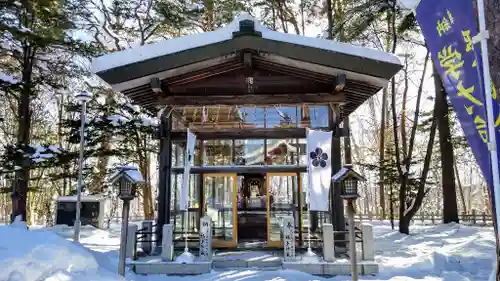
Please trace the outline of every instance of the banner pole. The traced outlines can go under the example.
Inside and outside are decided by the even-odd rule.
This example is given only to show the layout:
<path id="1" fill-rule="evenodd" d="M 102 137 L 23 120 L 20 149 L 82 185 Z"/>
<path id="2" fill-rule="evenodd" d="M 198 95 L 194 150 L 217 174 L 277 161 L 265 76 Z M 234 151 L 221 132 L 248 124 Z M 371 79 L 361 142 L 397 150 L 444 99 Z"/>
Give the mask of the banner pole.
<path id="1" fill-rule="evenodd" d="M 488 35 L 486 28 L 484 2 L 484 0 L 477 0 L 479 23 L 479 33 L 481 48 L 481 53 L 483 65 L 483 80 L 485 92 L 485 97 L 487 109 L 487 118 L 489 137 L 489 142 L 488 147 L 490 152 L 492 172 L 494 197 L 494 204 L 492 206 L 496 216 L 495 222 L 498 228 L 499 224 L 500 214 L 499 215 L 500 209 L 495 206 L 500 200 L 500 186 L 499 169 L 496 142 L 495 124 L 492 100 L 491 78 L 489 66 L 488 49 L 487 43 Z M 498 230 L 496 234 L 498 237 Z"/>

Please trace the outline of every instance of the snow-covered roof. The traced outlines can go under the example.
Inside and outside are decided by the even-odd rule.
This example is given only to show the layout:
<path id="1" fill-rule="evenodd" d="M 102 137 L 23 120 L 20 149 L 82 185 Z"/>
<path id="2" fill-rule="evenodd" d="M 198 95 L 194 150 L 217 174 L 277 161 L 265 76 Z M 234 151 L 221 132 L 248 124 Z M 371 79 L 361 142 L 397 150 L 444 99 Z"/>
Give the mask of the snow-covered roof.
<path id="1" fill-rule="evenodd" d="M 214 31 L 179 37 L 150 44 L 113 53 L 94 59 L 92 63 L 92 70 L 94 73 L 103 72 L 111 69 L 162 56 L 221 42 L 233 39 L 233 32 L 239 31 L 239 22 L 243 20 L 251 20 L 255 22 L 255 30 L 262 33 L 262 38 L 277 41 L 321 49 L 333 52 L 342 53 L 350 55 L 388 63 L 401 65 L 401 62 L 397 56 L 371 48 L 361 47 L 335 41 L 318 38 L 308 37 L 274 31 L 268 29 L 247 13 L 241 13 L 228 25 Z"/>
<path id="2" fill-rule="evenodd" d="M 355 171 L 349 166 L 346 166 L 340 169 L 337 173 L 332 176 L 332 181 L 336 183 L 342 180 L 349 175 L 351 175 L 359 180 L 365 181 L 365 178 Z"/>
<path id="3" fill-rule="evenodd" d="M 179 37 L 104 55 L 96 58 L 92 62 L 92 71 L 112 86 L 115 91 L 121 91 L 148 84 L 152 76 L 162 79 L 206 68 L 209 66 L 226 62 L 237 56 L 237 52 L 246 49 L 254 49 L 268 61 L 300 68 L 331 75 L 346 74 L 348 78 L 384 87 L 389 79 L 403 67 L 400 59 L 393 54 L 366 47 L 361 47 L 326 39 L 309 37 L 274 31 L 267 28 L 247 13 L 240 13 L 231 23 L 224 27 L 213 31 Z M 254 22 L 255 31 L 259 33 L 259 38 L 247 35 L 240 37 L 234 36 L 240 29 L 240 21 L 249 20 Z M 333 68 L 338 68 L 336 72 Z"/>
<path id="4" fill-rule="evenodd" d="M 144 183 L 145 181 L 142 174 L 138 169 L 137 167 L 130 165 L 124 165 L 118 167 L 116 172 L 112 174 L 109 178 L 110 183 L 112 183 L 118 179 L 121 174 L 122 176 L 122 174 L 127 177 L 131 181 L 138 184 Z"/>

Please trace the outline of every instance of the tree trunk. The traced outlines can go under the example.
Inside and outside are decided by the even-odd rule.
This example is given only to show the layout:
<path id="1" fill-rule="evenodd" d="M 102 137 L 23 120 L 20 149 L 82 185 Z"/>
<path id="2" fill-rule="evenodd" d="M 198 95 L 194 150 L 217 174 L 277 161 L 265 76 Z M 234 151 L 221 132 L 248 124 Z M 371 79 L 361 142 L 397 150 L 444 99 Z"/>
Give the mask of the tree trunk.
<path id="1" fill-rule="evenodd" d="M 18 121 L 17 144 L 18 148 L 27 149 L 30 144 L 31 116 L 30 105 L 31 107 L 31 92 L 33 88 L 32 81 L 33 60 L 35 52 L 33 48 L 27 45 L 23 47 L 23 63 L 22 80 L 23 86 L 20 94 L 17 113 Z M 24 157 L 23 153 L 17 153 L 16 166 L 22 168 L 15 172 L 15 184 L 12 196 L 12 221 L 18 216 L 21 216 L 21 221 L 26 221 L 27 209 L 27 199 L 30 176 L 30 165 L 29 160 Z"/>
<path id="2" fill-rule="evenodd" d="M 432 121 L 430 130 L 428 143 L 424 160 L 422 172 L 419 180 L 419 184 L 416 196 L 410 207 L 406 209 L 404 205 L 401 209 L 400 205 L 400 212 L 399 231 L 404 234 L 409 234 L 409 225 L 412 219 L 417 212 L 421 206 L 424 198 L 427 192 L 425 189 L 425 185 L 427 180 L 427 176 L 429 171 L 434 142 L 437 126 L 437 122 L 435 117 L 436 111 L 436 106 L 435 104 L 434 115 Z M 404 201 L 399 203 L 406 205 Z"/>
<path id="3" fill-rule="evenodd" d="M 463 190 L 463 185 L 462 185 L 456 160 L 455 158 L 453 164 L 455 174 L 457 181 L 458 188 L 461 201 L 463 208 L 463 210 L 462 210 L 464 214 L 467 214 L 467 206 Z"/>
<path id="4" fill-rule="evenodd" d="M 139 167 L 140 171 L 144 177 L 145 182 L 142 186 L 143 210 L 144 216 L 146 220 L 154 220 L 154 215 L 153 200 L 151 183 L 150 172 L 150 160 L 149 153 L 147 150 L 148 141 L 146 137 L 142 136 L 143 143 L 138 148 L 143 147 L 142 151 L 138 151 L 139 159 Z M 140 139 L 140 137 L 137 138 Z"/>
<path id="5" fill-rule="evenodd" d="M 434 69 L 433 77 L 434 77 L 436 97 L 435 104 L 435 117 L 438 124 L 440 149 L 441 153 L 441 168 L 443 204 L 443 223 L 459 222 L 457 201 L 454 170 L 453 163 L 454 162 L 453 147 L 451 141 L 451 136 L 448 117 L 449 107 L 446 97 L 446 93 L 444 87 L 437 71 Z"/>
<path id="6" fill-rule="evenodd" d="M 110 157 L 106 155 L 99 157 L 97 163 L 96 168 L 97 172 L 90 185 L 89 186 L 89 190 L 90 194 L 97 194 L 102 193 L 107 173 L 107 170 Z M 101 149 L 104 151 L 109 151 L 111 148 L 112 135 L 110 134 L 105 136 L 101 144 Z M 114 94 L 108 92 L 105 101 L 105 105 L 109 105 L 113 103 Z"/>

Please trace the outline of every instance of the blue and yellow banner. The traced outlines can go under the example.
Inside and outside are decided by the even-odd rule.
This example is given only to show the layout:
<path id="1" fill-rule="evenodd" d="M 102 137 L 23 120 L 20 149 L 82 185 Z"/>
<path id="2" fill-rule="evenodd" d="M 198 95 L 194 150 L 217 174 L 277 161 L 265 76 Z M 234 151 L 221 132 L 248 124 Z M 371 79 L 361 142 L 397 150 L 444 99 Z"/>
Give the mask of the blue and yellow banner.
<path id="1" fill-rule="evenodd" d="M 480 43 L 473 43 L 473 37 L 478 34 L 477 18 L 473 0 L 422 0 L 416 10 L 416 18 L 424 36 L 428 48 L 431 53 L 434 64 L 443 82 L 444 86 L 459 120 L 465 135 L 489 187 L 493 209 L 495 205 L 494 200 L 493 183 L 490 154 L 488 146 L 488 136 L 486 106 Z M 493 101 L 493 107 L 496 131 L 496 141 L 500 140 L 499 127 L 500 119 L 498 102 Z M 492 96 L 496 101 L 496 92 L 492 84 Z"/>

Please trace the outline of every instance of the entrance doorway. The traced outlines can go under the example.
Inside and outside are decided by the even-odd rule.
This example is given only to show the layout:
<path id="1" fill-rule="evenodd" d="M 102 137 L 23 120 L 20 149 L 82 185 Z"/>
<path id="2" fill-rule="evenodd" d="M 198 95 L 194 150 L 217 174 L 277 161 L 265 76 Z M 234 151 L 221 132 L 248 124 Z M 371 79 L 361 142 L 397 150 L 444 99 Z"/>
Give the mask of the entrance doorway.
<path id="1" fill-rule="evenodd" d="M 240 178 L 240 186 L 238 210 L 238 220 L 239 236 L 238 238 L 241 244 L 258 246 L 259 245 L 264 245 L 267 240 L 268 233 L 267 230 L 267 191 L 265 182 L 265 178 L 263 174 L 243 174 Z"/>
<path id="2" fill-rule="evenodd" d="M 299 194 L 301 190 L 300 177 L 295 173 L 269 173 L 265 174 L 203 174 L 204 215 L 211 217 L 212 223 L 212 244 L 214 248 L 237 247 L 283 247 L 283 241 L 281 235 L 282 224 L 284 216 L 290 216 L 294 218 L 296 230 L 298 230 L 301 213 L 299 209 Z"/>
<path id="3" fill-rule="evenodd" d="M 296 173 L 268 173 L 266 177 L 268 199 L 267 210 L 268 239 L 267 243 L 269 247 L 283 247 L 283 242 L 281 232 L 283 220 L 284 217 L 289 216 L 294 218 L 295 229 L 297 230 L 301 214 L 299 210 L 299 197 L 298 195 L 301 191 L 299 179 L 300 179 Z M 297 241 L 297 236 L 294 240 Z"/>
<path id="4" fill-rule="evenodd" d="M 236 247 L 238 242 L 237 213 L 237 174 L 207 174 L 203 175 L 204 214 L 212 218 L 212 244 L 214 248 L 225 247 Z"/>

